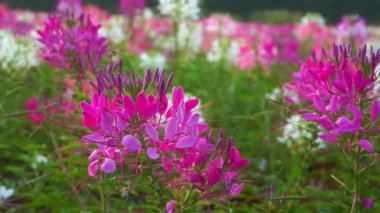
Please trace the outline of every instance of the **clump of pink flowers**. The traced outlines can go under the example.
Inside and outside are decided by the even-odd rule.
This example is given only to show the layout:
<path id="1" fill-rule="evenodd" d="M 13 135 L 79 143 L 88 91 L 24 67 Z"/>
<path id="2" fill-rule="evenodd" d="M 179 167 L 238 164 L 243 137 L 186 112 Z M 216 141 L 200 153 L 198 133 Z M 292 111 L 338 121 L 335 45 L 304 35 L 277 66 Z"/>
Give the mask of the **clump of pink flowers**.
<path id="1" fill-rule="evenodd" d="M 71 91 L 67 90 L 62 97 L 54 99 L 44 99 L 40 100 L 36 97 L 33 97 L 29 100 L 27 102 L 25 106 L 28 112 L 28 119 L 34 124 L 38 125 L 43 124 L 46 118 L 55 118 L 58 113 L 64 116 L 64 117 L 68 117 L 74 113 L 77 109 L 76 105 L 73 103 Z"/>
<path id="2" fill-rule="evenodd" d="M 353 195 L 352 207 L 355 211 L 357 207 L 356 203 L 360 201 L 361 196 L 364 196 L 359 186 L 361 181 L 364 177 L 363 173 L 371 161 L 371 159 L 365 159 L 363 155 L 376 153 L 376 141 L 379 135 L 378 131 L 379 125 L 380 104 L 379 99 L 379 70 L 376 68 L 380 61 L 380 50 L 369 49 L 365 46 L 354 53 L 350 46 L 342 46 L 333 46 L 331 53 L 326 53 L 324 58 L 320 59 L 311 56 L 301 67 L 300 71 L 294 74 L 292 83 L 287 85 L 286 88 L 298 96 L 298 102 L 299 110 L 302 114 L 303 120 L 316 122 L 323 129 L 323 133 L 318 136 L 322 139 L 338 145 L 345 155 L 347 161 L 354 172 L 355 179 L 351 180 Z M 292 103 L 297 103 L 292 97 L 287 97 L 287 100 Z"/>
<path id="3" fill-rule="evenodd" d="M 196 98 L 186 100 L 184 90 L 180 87 L 173 87 L 171 96 L 172 100 L 168 100 L 167 93 L 171 86 L 173 75 L 166 82 L 164 77 L 165 73 L 157 70 L 153 73 L 146 71 L 144 78 L 137 78 L 133 72 L 128 76 L 121 71 L 121 62 L 115 65 L 111 65 L 103 72 L 98 75 L 98 92 L 92 95 L 90 102 L 80 102 L 83 110 L 83 124 L 92 131 L 81 138 L 92 151 L 88 159 L 90 163 L 88 169 L 89 176 L 97 177 L 102 173 L 108 174 L 113 173 L 117 174 L 122 171 L 137 174 L 145 174 L 159 181 L 174 194 L 167 204 L 168 211 L 175 209 L 178 202 L 182 205 L 188 201 L 183 198 L 181 193 L 189 192 L 197 195 L 198 199 L 204 200 L 219 199 L 223 197 L 238 195 L 246 185 L 239 180 L 238 175 L 240 170 L 248 165 L 249 161 L 241 157 L 231 138 L 225 138 L 222 133 L 214 140 L 213 134 L 207 131 L 208 127 L 207 123 L 201 121 L 201 114 L 195 110 L 200 100 Z M 115 69 L 120 69 L 116 75 Z"/>
<path id="4" fill-rule="evenodd" d="M 334 46 L 332 55 L 335 57 L 318 60 L 309 57 L 306 63 L 302 65 L 300 71 L 294 74 L 293 83 L 287 86 L 302 99 L 302 103 L 306 105 L 301 109 L 304 113 L 303 118 L 310 121 L 316 121 L 326 132 L 319 136 L 325 140 L 335 143 L 340 142 L 346 143 L 352 146 L 357 145 L 369 152 L 375 152 L 369 141 L 376 132 L 379 110 L 379 87 L 377 81 L 378 76 L 375 72 L 375 67 L 380 61 L 380 52 L 371 50 L 369 58 L 366 47 L 359 49 L 358 53 L 354 56 L 351 48 L 347 46 Z M 351 141 L 352 138 L 357 138 L 357 141 Z M 348 134 L 350 138 L 343 137 Z"/>
<path id="5" fill-rule="evenodd" d="M 43 59 L 54 67 L 61 69 L 68 69 L 77 68 L 82 71 L 90 71 L 95 72 L 96 68 L 100 63 L 107 51 L 107 40 L 99 35 L 98 32 L 100 25 L 95 25 L 87 15 L 82 15 L 78 18 L 66 16 L 61 17 L 52 15 L 46 21 L 42 30 L 38 31 L 39 37 L 39 41 L 44 45 L 41 49 L 41 54 Z"/>

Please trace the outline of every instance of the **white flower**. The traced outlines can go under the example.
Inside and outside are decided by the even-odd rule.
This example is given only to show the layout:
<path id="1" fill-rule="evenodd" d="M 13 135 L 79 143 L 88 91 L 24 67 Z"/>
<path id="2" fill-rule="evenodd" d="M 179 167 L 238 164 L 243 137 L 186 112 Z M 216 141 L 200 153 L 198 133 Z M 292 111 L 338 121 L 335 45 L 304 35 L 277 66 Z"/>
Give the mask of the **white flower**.
<path id="1" fill-rule="evenodd" d="M 283 92 L 283 96 L 286 97 L 290 97 L 295 103 L 299 103 L 300 102 L 298 94 L 293 91 L 286 88 L 284 88 Z"/>
<path id="2" fill-rule="evenodd" d="M 303 24 L 307 24 L 311 22 L 317 23 L 318 24 L 322 26 L 326 25 L 325 24 L 325 20 L 323 16 L 321 14 L 317 13 L 308 13 L 301 18 L 301 23 Z"/>
<path id="3" fill-rule="evenodd" d="M 37 155 L 35 158 L 33 163 L 32 164 L 32 168 L 35 168 L 33 169 L 37 168 L 37 165 L 40 164 L 45 164 L 45 166 L 48 162 L 48 160 L 45 156 L 41 155 Z"/>
<path id="4" fill-rule="evenodd" d="M 14 189 L 10 188 L 8 190 L 5 186 L 1 185 L 0 186 L 0 203 L 5 200 L 11 197 L 11 195 L 12 197 L 14 193 Z"/>
<path id="5" fill-rule="evenodd" d="M 24 37 L 18 37 L 14 35 L 10 31 L 4 30 L 0 30 L 0 68 L 6 71 L 15 70 L 27 69 L 38 65 L 39 63 L 38 54 L 40 45 L 38 41 L 32 35 L 36 32 L 31 32 L 30 36 Z"/>
<path id="6" fill-rule="evenodd" d="M 154 14 L 152 10 L 148 8 L 145 8 L 143 12 L 143 15 L 144 19 L 152 19 L 154 16 Z"/>
<path id="7" fill-rule="evenodd" d="M 111 17 L 110 20 L 103 25 L 102 26 L 99 30 L 100 37 L 101 36 L 107 38 L 113 43 L 115 44 L 119 44 L 124 41 L 125 41 L 126 38 L 125 33 L 123 30 L 124 20 L 122 16 L 119 16 L 115 15 Z"/>
<path id="8" fill-rule="evenodd" d="M 184 19 L 188 18 L 193 19 L 198 19 L 200 14 L 199 1 L 197 0 L 159 0 L 159 4 L 158 8 L 161 14 L 169 16 L 174 19 Z"/>
<path id="9" fill-rule="evenodd" d="M 147 68 L 154 69 L 159 68 L 161 69 L 165 67 L 166 63 L 166 58 L 165 56 L 161 54 L 149 55 L 149 54 L 145 52 L 140 55 L 140 67 L 144 68 L 145 69 L 149 69 Z"/>
<path id="10" fill-rule="evenodd" d="M 286 125 L 283 127 L 283 131 L 281 136 L 277 138 L 278 141 L 287 145 L 287 146 L 292 148 L 294 144 L 300 145 L 308 143 L 313 143 L 317 144 L 317 149 L 321 149 L 326 147 L 326 143 L 324 143 L 321 139 L 315 138 L 314 137 L 312 132 L 316 130 L 317 133 L 322 132 L 322 128 L 313 128 L 308 125 L 309 123 L 303 120 L 300 115 L 296 114 L 295 114 L 286 120 Z"/>
<path id="11" fill-rule="evenodd" d="M 278 98 L 281 94 L 281 89 L 279 88 L 274 88 L 271 93 L 269 93 L 265 94 L 265 97 L 270 100 L 277 100 Z"/>
<path id="12" fill-rule="evenodd" d="M 212 44 L 211 50 L 207 53 L 207 60 L 211 62 L 216 62 L 221 60 L 223 56 L 222 48 L 219 39 L 218 41 L 217 39 L 213 41 Z"/>
<path id="13" fill-rule="evenodd" d="M 232 64 L 236 64 L 236 62 L 240 54 L 240 46 L 238 42 L 236 41 L 232 41 L 230 44 L 230 45 L 227 51 L 227 56 L 226 56 L 228 61 Z"/>
<path id="14" fill-rule="evenodd" d="M 258 167 L 260 171 L 264 171 L 267 167 L 267 163 L 268 164 L 266 159 L 264 158 L 263 157 L 260 161 L 259 160 Z"/>
<path id="15" fill-rule="evenodd" d="M 201 26 L 197 25 L 189 25 L 189 24 L 185 22 L 181 22 L 179 25 L 179 29 L 176 37 L 177 41 L 178 47 L 182 49 L 186 49 L 188 53 L 190 51 L 189 50 L 194 53 L 199 52 L 200 50 L 202 39 L 202 30 Z"/>

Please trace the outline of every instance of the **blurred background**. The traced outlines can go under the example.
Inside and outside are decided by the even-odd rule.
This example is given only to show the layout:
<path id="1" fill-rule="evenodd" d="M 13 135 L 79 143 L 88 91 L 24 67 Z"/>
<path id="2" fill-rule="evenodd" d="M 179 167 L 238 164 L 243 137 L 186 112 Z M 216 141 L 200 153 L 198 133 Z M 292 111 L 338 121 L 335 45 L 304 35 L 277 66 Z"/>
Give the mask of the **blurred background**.
<path id="1" fill-rule="evenodd" d="M 357 14 L 363 17 L 371 24 L 380 23 L 380 14 L 378 10 L 380 7 L 380 0 L 367 0 L 363 1 L 353 0 L 317 0 L 288 0 L 284 1 L 274 0 L 223 0 L 204 0 L 202 5 L 204 13 L 223 12 L 227 12 L 238 18 L 245 20 L 257 20 L 269 23 L 279 23 L 293 21 L 298 21 L 301 16 L 307 12 L 317 12 L 323 15 L 329 23 L 337 23 L 343 15 L 350 14 Z M 26 8 L 34 10 L 50 11 L 54 8 L 58 1 L 59 0 L 33 0 L 33 4 L 31 4 L 31 0 L 0 0 L 0 3 L 5 4 L 13 8 Z M 118 5 L 117 0 L 84 0 L 83 3 L 93 3 L 111 11 L 116 11 Z M 154 8 L 159 0 L 148 0 L 150 6 Z"/>

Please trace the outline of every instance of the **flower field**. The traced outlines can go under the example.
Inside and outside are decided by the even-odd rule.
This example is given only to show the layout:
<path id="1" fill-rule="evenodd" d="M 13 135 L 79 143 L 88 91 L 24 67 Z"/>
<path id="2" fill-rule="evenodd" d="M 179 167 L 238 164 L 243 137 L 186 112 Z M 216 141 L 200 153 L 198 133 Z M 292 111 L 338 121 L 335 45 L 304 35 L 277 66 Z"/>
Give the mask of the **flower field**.
<path id="1" fill-rule="evenodd" d="M 158 7 L 148 8 L 144 0 L 119 0 L 118 13 L 112 13 L 94 5 L 85 4 L 78 0 L 60 0 L 55 11 L 43 12 L 13 9 L 0 4 L 0 212 L 169 212 L 380 212 L 380 177 L 379 156 L 380 132 L 380 27 L 367 24 L 365 19 L 357 15 L 345 15 L 339 23 L 327 24 L 321 15 L 314 13 L 305 14 L 299 21 L 276 24 L 256 21 L 242 21 L 227 14 L 203 15 L 199 0 L 157 0 Z"/>

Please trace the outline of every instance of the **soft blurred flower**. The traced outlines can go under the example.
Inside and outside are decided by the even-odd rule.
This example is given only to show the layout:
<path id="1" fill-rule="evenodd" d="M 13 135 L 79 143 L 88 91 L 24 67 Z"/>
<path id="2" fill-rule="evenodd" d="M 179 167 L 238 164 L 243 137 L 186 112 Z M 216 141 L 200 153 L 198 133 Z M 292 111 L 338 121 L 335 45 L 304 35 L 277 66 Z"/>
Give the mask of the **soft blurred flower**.
<path id="1" fill-rule="evenodd" d="M 145 52 L 141 54 L 139 58 L 140 60 L 140 64 L 139 66 L 146 69 L 155 69 L 157 68 L 162 69 L 166 64 L 166 57 L 163 55 L 159 53 L 155 54 L 149 54 Z"/>
<path id="2" fill-rule="evenodd" d="M 48 160 L 45 156 L 41 155 L 37 155 L 32 163 L 31 167 L 35 169 L 35 167 L 36 169 L 38 165 L 40 165 L 45 164 L 45 166 L 48 162 Z"/>
<path id="3" fill-rule="evenodd" d="M 371 198 L 366 198 L 362 200 L 362 203 L 364 207 L 365 208 L 367 209 L 374 208 L 374 203 Z"/>
<path id="4" fill-rule="evenodd" d="M 12 70 L 17 70 L 17 71 L 31 68 L 37 66 L 39 63 L 38 53 L 40 45 L 39 45 L 38 41 L 34 39 L 30 36 L 23 36 L 19 37 L 14 35 L 12 32 L 5 30 L 0 30 L 0 65 L 1 65 L 0 69 L 10 72 Z"/>
<path id="5" fill-rule="evenodd" d="M 14 189 L 10 188 L 6 188 L 4 185 L 0 185 L 0 203 L 1 203 L 5 200 L 13 196 L 14 192 Z"/>
<path id="6" fill-rule="evenodd" d="M 194 19 L 198 19 L 199 17 L 200 10 L 199 5 L 199 1 L 197 0 L 159 0 L 159 4 L 158 9 L 160 10 L 161 14 L 169 16 L 174 19 L 188 19 L 186 18 Z"/>

